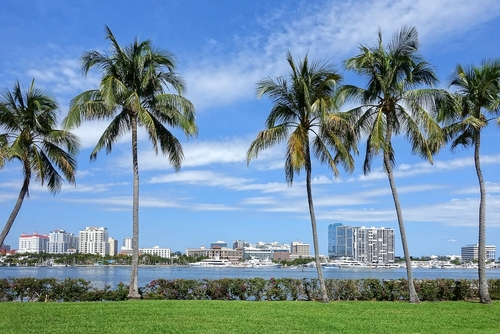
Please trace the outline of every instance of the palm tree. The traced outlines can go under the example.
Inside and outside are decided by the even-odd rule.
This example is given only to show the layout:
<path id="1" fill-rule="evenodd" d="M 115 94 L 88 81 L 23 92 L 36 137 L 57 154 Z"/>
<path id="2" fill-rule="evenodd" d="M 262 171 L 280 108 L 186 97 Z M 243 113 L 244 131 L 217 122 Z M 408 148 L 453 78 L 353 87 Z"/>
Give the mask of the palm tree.
<path id="1" fill-rule="evenodd" d="M 366 152 L 364 162 L 364 174 L 370 173 L 372 159 L 382 153 L 384 168 L 389 180 L 397 216 L 407 270 L 410 298 L 411 303 L 419 302 L 413 283 L 410 256 L 407 242 L 404 222 L 393 173 L 395 155 L 391 142 L 393 136 L 402 133 L 409 139 L 413 152 L 432 162 L 432 156 L 442 144 L 440 127 L 425 109 L 435 110 L 435 101 L 445 96 L 445 91 L 429 88 L 416 89 L 421 85 L 432 85 L 438 80 L 432 68 L 417 52 L 419 44 L 417 30 L 412 27 L 403 27 L 385 48 L 383 44 L 382 33 L 378 32 L 378 45 L 373 47 L 360 46 L 358 55 L 346 61 L 346 68 L 368 79 L 366 88 L 347 85 L 340 89 L 339 98 L 341 103 L 347 99 L 361 105 L 349 111 L 357 130 L 367 135 Z M 428 138 L 421 131 L 427 132 Z"/>
<path id="2" fill-rule="evenodd" d="M 309 63 L 307 54 L 303 61 L 295 64 L 290 53 L 287 53 L 287 60 L 291 68 L 289 80 L 283 76 L 276 79 L 266 78 L 257 83 L 257 93 L 259 98 L 267 94 L 273 101 L 274 105 L 266 121 L 266 129 L 260 132 L 247 151 L 247 163 L 258 156 L 260 151 L 287 140 L 287 147 L 285 165 L 285 172 L 287 183 L 292 186 L 294 175 L 305 168 L 306 174 L 306 184 L 308 204 L 312 230 L 315 259 L 323 302 L 327 302 L 328 298 L 322 272 L 319 255 L 319 248 L 316 221 L 314 210 L 311 183 L 312 166 L 311 161 L 311 149 L 316 157 L 323 163 L 327 163 L 337 177 L 339 173 L 336 165 L 341 162 L 347 170 L 352 171 L 354 167 L 354 161 L 350 153 L 351 146 L 343 143 L 355 139 L 349 136 L 349 127 L 346 120 L 339 114 L 330 112 L 334 108 L 333 99 L 334 89 L 341 77 L 330 64 L 319 62 Z M 329 147 L 334 151 L 334 155 L 330 154 Z"/>
<path id="3" fill-rule="evenodd" d="M 183 156 L 182 146 L 178 140 L 164 125 L 165 123 L 172 127 L 178 127 L 188 136 L 195 136 L 198 130 L 195 121 L 195 109 L 191 102 L 182 96 L 184 89 L 184 81 L 174 72 L 175 66 L 174 56 L 170 53 L 153 47 L 150 40 L 140 42 L 136 39 L 133 44 L 125 48 L 120 46 L 109 28 L 106 26 L 106 38 L 111 41 L 111 55 L 95 51 L 87 52 L 82 57 L 82 71 L 85 76 L 93 66 L 103 71 L 99 89 L 86 91 L 75 97 L 70 104 L 70 110 L 63 123 L 68 129 L 80 125 L 82 120 L 110 120 L 110 123 L 98 141 L 90 156 L 91 161 L 95 159 L 99 151 L 105 147 L 106 153 L 110 153 L 115 142 L 128 131 L 131 131 L 133 175 L 133 212 L 132 263 L 129 298 L 140 298 L 138 290 L 138 246 L 139 224 L 138 212 L 139 206 L 139 176 L 137 146 L 137 125 L 142 125 L 147 132 L 156 153 L 160 150 L 169 160 L 176 171 L 180 169 Z M 178 94 L 165 93 L 171 86 Z"/>
<path id="4" fill-rule="evenodd" d="M 73 184 L 75 183 L 76 161 L 75 156 L 79 147 L 79 143 L 76 137 L 68 131 L 55 129 L 57 125 L 57 103 L 42 90 L 35 88 L 33 79 L 30 86 L 25 92 L 17 81 L 12 91 L 5 90 L 1 95 L 0 104 L 0 129 L 7 131 L 0 135 L 0 161 L 2 166 L 3 161 L 18 160 L 22 165 L 24 180 L 15 205 L 0 235 L 0 246 L 2 245 L 12 226 L 26 196 L 29 196 L 29 186 L 33 174 L 36 182 L 43 186 L 46 184 L 50 192 L 54 194 L 60 190 L 64 179 Z"/>
<path id="5" fill-rule="evenodd" d="M 480 67 L 471 66 L 467 68 L 457 65 L 452 74 L 450 86 L 456 89 L 452 99 L 443 109 L 439 116 L 445 126 L 443 130 L 447 140 L 451 142 L 452 151 L 458 146 L 467 147 L 474 147 L 474 161 L 480 189 L 478 255 L 479 294 L 481 303 L 490 304 L 491 300 L 488 290 L 486 275 L 486 254 L 485 250 L 486 240 L 486 219 L 485 215 L 486 205 L 485 201 L 486 192 L 480 162 L 481 131 L 493 118 L 488 119 L 488 115 L 496 116 L 499 112 L 500 100 L 500 59 L 494 60 L 484 60 Z"/>
<path id="6" fill-rule="evenodd" d="M 4 167 L 5 162 L 7 159 L 7 150 L 8 152 L 7 138 L 6 134 L 0 134 L 0 169 Z"/>

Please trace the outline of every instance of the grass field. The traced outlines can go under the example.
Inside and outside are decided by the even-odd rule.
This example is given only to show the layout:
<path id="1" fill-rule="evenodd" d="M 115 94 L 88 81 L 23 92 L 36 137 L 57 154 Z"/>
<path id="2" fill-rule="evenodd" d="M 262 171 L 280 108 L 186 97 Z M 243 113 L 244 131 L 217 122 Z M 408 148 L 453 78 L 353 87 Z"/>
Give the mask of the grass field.
<path id="1" fill-rule="evenodd" d="M 495 302 L 491 305 L 483 305 L 476 302 L 428 302 L 415 305 L 399 302 L 331 302 L 327 304 L 312 302 L 184 301 L 144 301 L 71 303 L 0 303 L 0 333 L 253 333 L 446 333 L 500 333 L 500 302 Z"/>

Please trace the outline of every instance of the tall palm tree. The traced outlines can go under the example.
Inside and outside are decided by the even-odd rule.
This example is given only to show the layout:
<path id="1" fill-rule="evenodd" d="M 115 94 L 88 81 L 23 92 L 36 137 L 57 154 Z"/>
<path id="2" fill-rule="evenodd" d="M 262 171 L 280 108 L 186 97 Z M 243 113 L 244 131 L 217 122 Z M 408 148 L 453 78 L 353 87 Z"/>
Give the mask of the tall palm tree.
<path id="1" fill-rule="evenodd" d="M 312 166 L 311 161 L 311 149 L 316 157 L 323 163 L 327 163 L 337 177 L 339 173 L 336 164 L 341 163 L 347 170 L 352 171 L 354 167 L 354 161 L 350 153 L 352 146 L 343 143 L 354 142 L 353 131 L 349 134 L 349 126 L 347 121 L 339 114 L 331 112 L 335 107 L 333 103 L 333 91 L 341 77 L 330 64 L 316 61 L 310 64 L 307 56 L 300 62 L 296 64 L 289 52 L 287 58 L 291 71 L 288 78 L 280 77 L 275 80 L 266 78 L 257 83 L 257 93 L 259 98 L 267 94 L 273 101 L 274 105 L 266 121 L 266 129 L 260 132 L 247 151 L 247 163 L 258 156 L 260 151 L 287 140 L 287 147 L 285 165 L 285 172 L 287 183 L 292 186 L 294 175 L 305 168 L 306 174 L 306 181 L 307 197 L 312 230 L 315 260 L 323 301 L 327 303 L 328 297 L 320 263 L 316 220 L 314 210 L 311 183 Z M 333 155 L 329 150 L 333 150 Z"/>
<path id="2" fill-rule="evenodd" d="M 0 104 L 0 129 L 7 131 L 0 135 L 0 166 L 4 161 L 17 160 L 22 164 L 24 180 L 15 205 L 0 235 L 0 246 L 2 245 L 12 226 L 16 217 L 20 210 L 25 197 L 29 195 L 29 184 L 33 175 L 36 182 L 43 186 L 46 184 L 50 192 L 54 194 L 60 190 L 64 179 L 73 184 L 75 183 L 76 162 L 75 156 L 79 147 L 79 143 L 76 137 L 68 131 L 55 129 L 57 125 L 57 112 L 58 106 L 56 102 L 42 90 L 35 88 L 33 79 L 30 86 L 26 91 L 21 90 L 20 82 L 16 82 L 12 91 L 7 90 L 1 93 Z"/>
<path id="3" fill-rule="evenodd" d="M 79 126 L 82 120 L 110 120 L 110 123 L 98 141 L 90 156 L 92 162 L 104 146 L 107 154 L 111 152 L 113 144 L 126 132 L 131 131 L 133 174 L 133 228 L 132 247 L 133 251 L 129 298 L 140 298 L 138 290 L 138 246 L 139 224 L 138 212 L 139 206 L 139 177 L 137 143 L 137 129 L 139 124 L 145 128 L 156 153 L 160 150 L 169 160 L 176 171 L 180 169 L 183 156 L 182 144 L 163 124 L 179 128 L 188 136 L 195 136 L 198 130 L 195 121 L 195 109 L 191 102 L 182 96 L 184 89 L 184 81 L 174 72 L 175 66 L 174 56 L 170 53 L 153 47 L 150 40 L 140 42 L 136 39 L 130 46 L 124 48 L 120 46 L 109 28 L 106 25 L 106 37 L 111 43 L 111 54 L 102 53 L 95 51 L 85 53 L 82 58 L 82 71 L 85 76 L 92 67 L 98 67 L 102 73 L 99 89 L 86 91 L 75 97 L 71 102 L 69 112 L 63 123 L 68 128 Z M 178 94 L 165 93 L 170 88 L 174 89 Z"/>
<path id="4" fill-rule="evenodd" d="M 431 88 L 417 88 L 422 85 L 432 86 L 437 80 L 436 74 L 430 66 L 417 52 L 419 44 L 417 30 L 413 27 L 403 27 L 384 48 L 381 30 L 378 34 L 378 45 L 372 47 L 360 46 L 358 55 L 347 60 L 345 64 L 347 69 L 352 70 L 368 80 L 366 88 L 347 85 L 340 89 L 338 96 L 341 102 L 348 99 L 360 105 L 349 112 L 357 130 L 367 135 L 366 152 L 364 162 L 364 174 L 370 173 L 372 159 L 379 155 L 383 155 L 383 164 L 391 189 L 399 226 L 407 271 L 410 299 L 411 303 L 418 303 L 419 299 L 413 283 L 410 256 L 402 213 L 393 173 L 393 167 L 395 163 L 395 154 L 391 142 L 394 135 L 404 133 L 410 142 L 413 152 L 432 162 L 432 156 L 442 144 L 440 127 L 426 110 L 434 112 L 436 99 L 444 98 L 446 92 Z"/>
<path id="5" fill-rule="evenodd" d="M 459 146 L 467 148 L 474 147 L 474 162 L 480 188 L 478 254 L 479 295 L 481 303 L 490 304 L 491 300 L 488 290 L 485 265 L 486 257 L 485 247 L 486 243 L 486 218 L 485 214 L 486 206 L 486 195 L 484 182 L 480 164 L 481 131 L 493 118 L 488 119 L 488 115 L 494 117 L 498 115 L 500 103 L 500 59 L 484 60 L 479 67 L 472 66 L 465 68 L 458 64 L 452 74 L 450 86 L 456 90 L 451 101 L 445 105 L 439 117 L 445 125 L 443 129 L 447 140 L 451 142 L 451 150 Z"/>

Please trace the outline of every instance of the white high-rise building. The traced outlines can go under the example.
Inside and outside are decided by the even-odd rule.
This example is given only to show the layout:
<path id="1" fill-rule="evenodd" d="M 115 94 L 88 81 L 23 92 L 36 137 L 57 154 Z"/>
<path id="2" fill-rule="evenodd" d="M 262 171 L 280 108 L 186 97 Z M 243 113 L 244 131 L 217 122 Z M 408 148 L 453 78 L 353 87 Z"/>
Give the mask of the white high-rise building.
<path id="1" fill-rule="evenodd" d="M 328 243 L 329 257 L 336 258 L 345 257 L 349 257 L 361 262 L 368 263 L 390 263 L 394 262 L 394 230 L 389 228 L 374 228 L 345 226 L 339 223 L 329 225 L 328 230 Z"/>
<path id="2" fill-rule="evenodd" d="M 48 249 L 48 253 L 57 253 L 59 254 L 68 252 L 69 249 L 78 249 L 78 237 L 75 235 L 64 230 L 54 230 L 50 232 L 49 236 Z"/>
<path id="3" fill-rule="evenodd" d="M 108 235 L 107 228 L 103 227 L 86 227 L 85 230 L 81 230 L 79 233 L 79 245 L 78 249 L 80 253 L 93 254 L 99 254 L 102 256 L 109 255 L 109 250 Z"/>
<path id="4" fill-rule="evenodd" d="M 23 233 L 19 238 L 19 246 L 18 253 L 25 253 L 27 252 L 32 253 L 47 252 L 48 248 L 49 236 L 45 235 L 39 235 L 36 231 L 32 234 L 27 234 Z"/>
<path id="5" fill-rule="evenodd" d="M 358 261 L 366 263 L 390 263 L 394 262 L 394 230 L 392 229 L 382 227 L 378 228 L 373 227 L 369 228 L 363 227 L 358 227 L 354 229 L 354 258 Z"/>
<path id="6" fill-rule="evenodd" d="M 126 237 L 125 239 L 124 237 L 123 243 L 122 250 L 132 250 L 132 237 Z"/>

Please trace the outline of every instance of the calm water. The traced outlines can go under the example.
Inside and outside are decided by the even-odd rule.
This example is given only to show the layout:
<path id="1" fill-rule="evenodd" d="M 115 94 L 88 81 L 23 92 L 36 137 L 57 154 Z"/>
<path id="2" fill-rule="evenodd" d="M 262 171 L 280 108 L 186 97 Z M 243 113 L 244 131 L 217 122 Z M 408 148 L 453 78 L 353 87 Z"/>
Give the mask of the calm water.
<path id="1" fill-rule="evenodd" d="M 144 286 L 153 280 L 161 278 L 170 279 L 182 278 L 189 279 L 197 279 L 244 278 L 261 277 L 265 279 L 273 278 L 316 278 L 317 274 L 315 268 L 293 269 L 289 268 L 273 269 L 229 268 L 200 268 L 155 266 L 139 267 L 139 286 Z M 94 286 L 99 287 L 109 285 L 113 287 L 120 282 L 129 283 L 130 266 L 82 266 L 80 267 L 0 267 L 0 278 L 13 277 L 25 277 L 46 278 L 51 277 L 60 279 L 71 278 L 81 278 L 91 281 Z M 355 269 L 339 269 L 323 270 L 324 278 L 345 279 L 376 278 L 381 279 L 398 279 L 406 276 L 405 268 L 391 269 Z M 477 279 L 477 269 L 413 269 L 414 278 L 421 279 L 449 278 L 458 279 Z M 500 278 L 500 269 L 487 269 L 487 278 Z"/>

